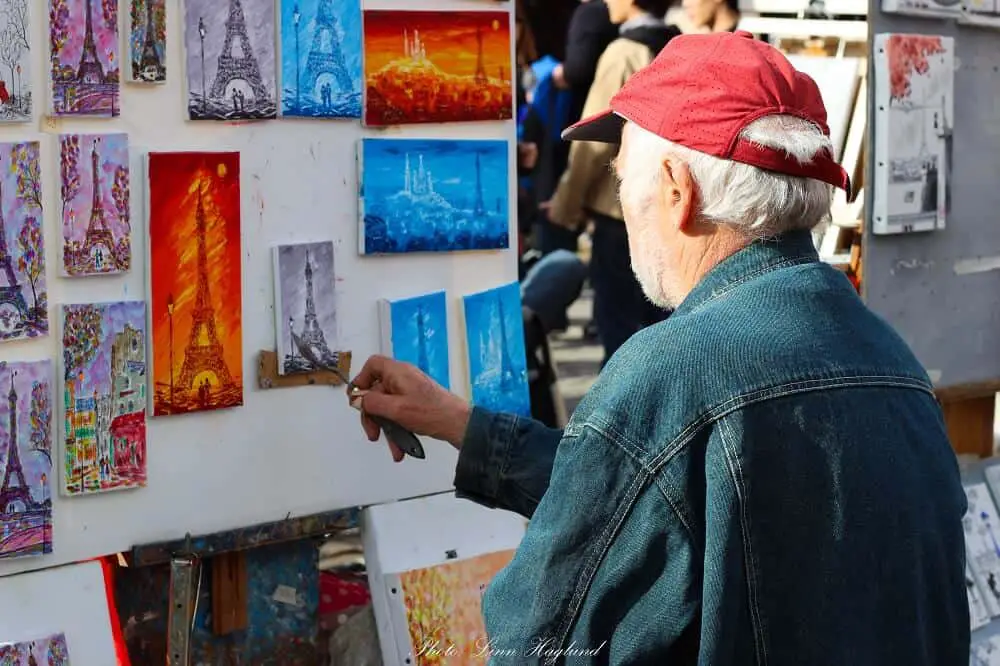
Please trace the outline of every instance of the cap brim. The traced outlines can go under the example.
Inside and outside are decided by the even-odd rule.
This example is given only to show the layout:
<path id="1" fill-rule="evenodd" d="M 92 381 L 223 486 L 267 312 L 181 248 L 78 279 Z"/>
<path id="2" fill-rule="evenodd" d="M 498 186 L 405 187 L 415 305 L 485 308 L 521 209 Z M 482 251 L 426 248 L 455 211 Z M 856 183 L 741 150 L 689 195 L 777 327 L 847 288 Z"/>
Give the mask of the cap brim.
<path id="1" fill-rule="evenodd" d="M 585 141 L 620 144 L 622 132 L 626 120 L 610 109 L 584 119 L 572 125 L 564 130 L 561 135 L 562 139 L 568 141 Z"/>

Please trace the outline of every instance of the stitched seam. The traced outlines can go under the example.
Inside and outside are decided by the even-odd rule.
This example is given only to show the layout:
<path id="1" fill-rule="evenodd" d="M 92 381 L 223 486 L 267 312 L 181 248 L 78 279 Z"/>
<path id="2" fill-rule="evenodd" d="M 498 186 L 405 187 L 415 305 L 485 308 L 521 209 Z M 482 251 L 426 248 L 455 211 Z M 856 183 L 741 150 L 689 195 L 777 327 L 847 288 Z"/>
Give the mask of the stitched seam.
<path id="1" fill-rule="evenodd" d="M 646 462 L 647 452 L 633 442 L 630 438 L 623 434 L 618 432 L 603 419 L 598 418 L 588 422 L 583 426 L 598 434 L 603 438 L 609 440 L 621 448 L 628 456 L 634 460 L 646 471 L 651 471 Z"/>
<path id="2" fill-rule="evenodd" d="M 808 263 L 815 263 L 816 259 L 806 256 L 785 259 L 781 261 L 766 265 L 750 273 L 746 274 L 735 280 L 726 283 L 712 292 L 703 300 L 692 307 L 688 312 L 694 312 L 729 292 L 733 289 L 751 280 L 781 268 Z"/>
<path id="3" fill-rule="evenodd" d="M 700 544 L 696 538 L 693 526 L 690 524 L 685 515 L 677 504 L 668 493 L 661 483 L 661 480 L 658 474 L 652 475 L 653 482 L 671 508 L 683 527 L 688 533 L 693 549 L 700 556 L 704 557 L 704 550 L 700 548 Z"/>
<path id="4" fill-rule="evenodd" d="M 720 435 L 740 507 L 740 521 L 743 533 L 742 538 L 746 564 L 744 568 L 747 579 L 748 600 L 751 614 L 751 620 L 754 627 L 754 639 L 758 662 L 763 666 L 767 665 L 767 655 L 758 595 L 759 583 L 757 579 L 756 560 L 753 551 L 745 480 L 741 461 L 730 445 L 730 430 L 727 423 L 720 421 Z"/>
<path id="5" fill-rule="evenodd" d="M 501 488 L 501 484 L 506 485 L 507 476 L 506 471 L 508 470 L 511 450 L 514 440 L 514 436 L 516 432 L 518 419 L 516 417 L 508 419 L 508 426 L 505 440 L 507 444 L 504 449 L 500 468 L 497 475 L 498 485 L 496 489 L 497 495 L 499 498 Z"/>

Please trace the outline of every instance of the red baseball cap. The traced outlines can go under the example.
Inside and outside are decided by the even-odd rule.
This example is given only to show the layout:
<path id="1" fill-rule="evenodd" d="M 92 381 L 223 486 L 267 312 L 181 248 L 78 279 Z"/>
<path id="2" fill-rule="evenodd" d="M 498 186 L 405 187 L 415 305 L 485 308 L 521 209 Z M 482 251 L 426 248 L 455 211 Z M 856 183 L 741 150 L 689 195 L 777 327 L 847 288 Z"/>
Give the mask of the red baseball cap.
<path id="1" fill-rule="evenodd" d="M 740 162 L 778 173 L 820 180 L 851 193 L 849 176 L 830 154 L 819 155 L 810 163 L 804 165 L 781 150 L 757 145 L 739 136 L 746 126 L 761 117 L 778 114 L 794 116 L 813 123 L 829 136 L 826 110 L 819 90 L 812 78 L 794 68 L 781 52 L 744 31 L 681 35 L 673 38 L 649 65 L 635 73 L 611 100 L 609 109 L 570 126 L 561 135 L 565 139 L 619 144 L 624 123 L 630 121 L 674 143 L 723 159 Z"/>

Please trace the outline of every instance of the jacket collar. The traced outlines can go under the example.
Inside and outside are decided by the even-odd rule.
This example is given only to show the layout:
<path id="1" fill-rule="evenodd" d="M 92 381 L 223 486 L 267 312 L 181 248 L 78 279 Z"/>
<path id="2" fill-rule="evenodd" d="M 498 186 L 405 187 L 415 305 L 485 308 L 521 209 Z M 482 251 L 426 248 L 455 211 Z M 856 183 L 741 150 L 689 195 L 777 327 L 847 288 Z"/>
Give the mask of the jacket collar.
<path id="1" fill-rule="evenodd" d="M 708 272 L 696 285 L 676 310 L 676 315 L 688 312 L 726 293 L 731 289 L 749 280 L 781 267 L 820 261 L 810 230 L 795 230 L 767 240 L 757 240 L 725 259 Z"/>

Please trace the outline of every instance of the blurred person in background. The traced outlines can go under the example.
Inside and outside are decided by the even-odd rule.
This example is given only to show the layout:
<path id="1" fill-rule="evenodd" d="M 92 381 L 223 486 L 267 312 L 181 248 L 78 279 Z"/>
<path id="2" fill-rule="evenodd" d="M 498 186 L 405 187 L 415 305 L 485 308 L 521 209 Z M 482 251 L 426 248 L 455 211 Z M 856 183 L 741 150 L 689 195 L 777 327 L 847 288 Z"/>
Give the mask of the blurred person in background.
<path id="1" fill-rule="evenodd" d="M 732 32 L 736 30 L 740 19 L 739 0 L 683 0 L 682 7 L 686 22 L 678 25 L 685 32 L 705 33 L 716 32 Z"/>

